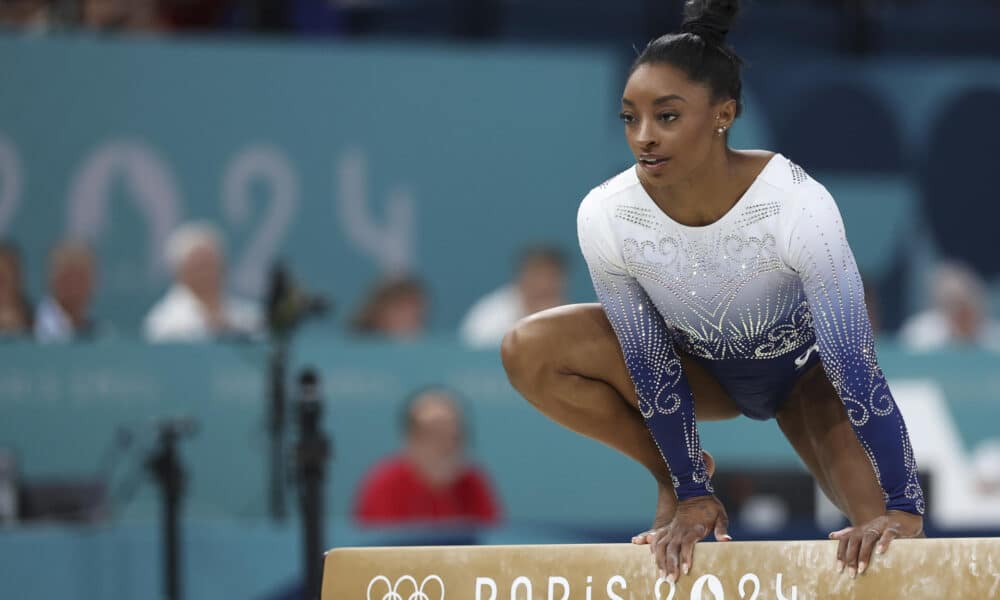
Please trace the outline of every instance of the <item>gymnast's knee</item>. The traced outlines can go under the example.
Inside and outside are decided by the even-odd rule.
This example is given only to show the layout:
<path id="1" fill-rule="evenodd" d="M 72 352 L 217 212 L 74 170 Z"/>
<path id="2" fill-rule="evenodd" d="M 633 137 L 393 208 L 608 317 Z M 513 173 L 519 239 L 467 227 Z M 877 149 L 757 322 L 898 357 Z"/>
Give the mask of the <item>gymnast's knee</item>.
<path id="1" fill-rule="evenodd" d="M 504 336 L 501 346 L 501 358 L 509 380 L 514 387 L 523 394 L 527 394 L 540 384 L 545 370 L 551 367 L 551 356 L 544 349 L 550 345 L 545 332 L 545 324 L 537 318 L 528 317 L 520 321 Z"/>

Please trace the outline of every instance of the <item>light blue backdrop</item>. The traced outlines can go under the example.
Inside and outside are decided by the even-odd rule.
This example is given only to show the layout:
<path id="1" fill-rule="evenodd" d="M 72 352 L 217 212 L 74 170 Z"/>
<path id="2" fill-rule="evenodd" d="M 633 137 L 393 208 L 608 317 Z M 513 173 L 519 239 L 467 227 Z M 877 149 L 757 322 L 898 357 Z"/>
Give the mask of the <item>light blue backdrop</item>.
<path id="1" fill-rule="evenodd" d="M 151 427 L 154 419 L 190 415 L 200 420 L 200 432 L 182 447 L 192 475 L 187 510 L 192 518 L 234 517 L 256 519 L 267 515 L 266 351 L 262 346 L 150 346 L 129 342 L 106 342 L 95 345 L 51 348 L 27 344 L 0 346 L 0 445 L 16 449 L 24 472 L 34 478 L 63 475 L 95 476 L 119 426 L 137 431 L 136 447 L 123 455 L 114 472 L 116 487 L 136 473 L 145 449 L 154 439 Z M 295 346 L 292 376 L 303 365 L 314 365 L 321 373 L 326 399 L 325 426 L 337 442 L 328 510 L 333 515 L 349 515 L 359 479 L 374 462 L 399 447 L 399 407 L 411 390 L 430 383 L 444 383 L 464 393 L 469 403 L 473 455 L 491 471 L 510 520 L 558 523 L 629 523 L 645 520 L 656 491 L 644 469 L 599 444 L 565 430 L 541 416 L 509 386 L 495 351 L 472 353 L 447 341 L 413 345 L 352 344 L 312 339 Z M 996 355 L 976 352 L 914 356 L 886 347 L 879 356 L 890 383 L 901 378 L 931 379 L 941 387 L 967 448 L 997 435 L 999 380 L 995 373 Z M 798 460 L 774 423 L 742 419 L 700 425 L 704 444 L 722 465 L 737 466 L 798 465 Z M 143 518 L 158 514 L 153 486 L 147 482 L 129 503 L 118 502 L 116 516 Z M 581 476 L 581 464 L 594 476 Z"/>
<path id="2" fill-rule="evenodd" d="M 25 246 L 32 287 L 37 296 L 43 283 L 45 251 L 62 236 L 94 239 L 102 264 L 95 313 L 123 334 L 132 334 L 169 279 L 159 250 L 167 233 L 180 221 L 201 218 L 214 220 L 227 232 L 234 290 L 258 296 L 264 274 L 274 257 L 288 257 L 302 281 L 334 297 L 345 317 L 380 271 L 408 268 L 426 277 L 432 291 L 432 322 L 438 330 L 452 330 L 469 304 L 508 279 L 516 251 L 526 243 L 544 241 L 560 244 L 573 259 L 572 297 L 585 300 L 593 297 L 575 240 L 576 205 L 589 190 L 630 163 L 617 118 L 617 97 L 624 67 L 615 53 L 601 50 L 529 50 L 382 46 L 140 41 L 0 36 L 0 237 L 11 237 Z M 749 111 L 737 126 L 733 140 L 740 147 L 766 146 L 767 133 L 751 99 Z"/>
<path id="3" fill-rule="evenodd" d="M 158 417 L 191 415 L 201 423 L 198 435 L 181 443 L 181 455 L 191 479 L 184 507 L 187 597 L 194 599 L 236 598 L 261 599 L 294 581 L 299 566 L 298 511 L 292 502 L 289 521 L 279 527 L 266 520 L 265 348 L 253 346 L 150 346 L 131 342 L 109 341 L 92 345 L 47 348 L 28 344 L 0 345 L 0 446 L 15 448 L 26 477 L 94 477 L 120 425 L 137 432 L 136 447 L 122 455 L 112 478 L 116 490 L 133 478 L 140 485 L 131 502 L 119 497 L 111 522 L 92 527 L 28 527 L 0 532 L 0 597 L 110 600 L 155 597 L 159 584 L 158 506 L 152 483 L 141 472 L 141 460 L 153 437 L 152 422 Z M 324 427 L 336 441 L 336 457 L 330 468 L 327 545 L 361 545 L 400 540 L 360 531 L 350 523 L 349 512 L 359 478 L 373 462 L 398 447 L 398 410 L 404 394 L 418 385 L 440 381 L 459 389 L 468 400 L 473 456 L 490 471 L 506 512 L 505 528 L 477 538 L 482 543 L 591 543 L 610 530 L 623 536 L 646 525 L 656 498 L 652 481 L 643 469 L 611 450 L 550 423 L 509 388 L 495 352 L 471 353 L 448 342 L 395 346 L 345 344 L 303 339 L 293 354 L 292 365 L 314 364 L 320 369 L 325 397 Z M 941 387 L 967 448 L 997 434 L 1000 387 L 995 355 L 971 352 L 913 356 L 882 347 L 879 357 L 891 383 L 901 378 L 930 379 Z M 773 422 L 738 420 L 700 425 L 703 442 L 724 468 L 797 465 L 797 459 Z"/>
<path id="4" fill-rule="evenodd" d="M 170 41 L 0 35 L 0 233 L 24 245 L 35 297 L 43 284 L 46 249 L 63 236 L 94 239 L 102 262 L 96 314 L 124 334 L 134 333 L 148 307 L 164 290 L 168 278 L 160 250 L 165 235 L 180 221 L 199 218 L 215 220 L 228 235 L 233 289 L 258 296 L 267 267 L 275 257 L 287 257 L 304 282 L 334 297 L 344 318 L 381 271 L 406 268 L 426 277 L 432 292 L 432 324 L 437 331 L 452 331 L 468 305 L 509 277 L 515 252 L 526 242 L 550 241 L 562 246 L 573 259 L 571 295 L 575 301 L 594 298 L 576 247 L 574 220 L 579 199 L 591 188 L 630 163 L 616 115 L 618 96 L 626 65 L 613 49 L 552 49 L 218 42 L 210 39 Z M 979 62 L 833 62 L 817 74 L 815 63 L 768 61 L 768 69 L 748 69 L 747 109 L 733 130 L 733 146 L 775 148 L 773 129 L 810 84 L 847 79 L 872 88 L 894 112 L 910 170 L 926 152 L 926 130 L 940 105 L 963 90 L 999 82 L 996 66 Z M 915 270 L 933 260 L 933 243 L 919 223 L 920 189 L 908 173 L 817 172 L 839 201 L 858 262 L 865 273 L 884 277 L 900 247 Z M 910 310 L 921 305 L 923 279 L 913 277 L 906 291 Z"/>
<path id="5" fill-rule="evenodd" d="M 213 218 L 228 232 L 234 288 L 250 295 L 259 294 L 263 273 L 274 256 L 287 255 L 303 279 L 351 308 L 380 270 L 410 268 L 426 276 L 433 290 L 435 323 L 453 325 L 473 299 L 506 280 L 515 250 L 526 241 L 553 240 L 575 254 L 575 209 L 585 192 L 625 164 L 624 143 L 616 136 L 614 98 L 616 63 L 607 53 L 580 50 L 538 53 L 401 47 L 279 45 L 202 42 L 185 43 L 0 37 L 0 236 L 10 236 L 27 247 L 35 290 L 40 286 L 45 249 L 65 234 L 95 239 L 102 263 L 97 311 L 131 332 L 168 280 L 158 249 L 174 224 L 192 218 Z M 577 292 L 586 293 L 584 273 L 577 272 Z"/>

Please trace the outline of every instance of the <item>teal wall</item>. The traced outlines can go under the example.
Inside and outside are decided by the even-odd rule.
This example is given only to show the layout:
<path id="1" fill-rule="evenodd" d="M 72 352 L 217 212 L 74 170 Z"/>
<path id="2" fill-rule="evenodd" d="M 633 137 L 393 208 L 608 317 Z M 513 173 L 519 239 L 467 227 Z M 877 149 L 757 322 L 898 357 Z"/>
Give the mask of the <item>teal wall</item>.
<path id="1" fill-rule="evenodd" d="M 233 289 L 249 296 L 260 295 L 262 277 L 274 257 L 287 257 L 301 280 L 336 299 L 343 319 L 356 306 L 364 289 L 383 271 L 407 267 L 426 278 L 432 291 L 432 325 L 439 331 L 453 331 L 467 306 L 508 279 L 516 252 L 526 243 L 544 241 L 561 245 L 573 259 L 571 297 L 582 301 L 594 297 L 574 238 L 577 203 L 594 186 L 626 167 L 630 160 L 617 119 L 617 97 L 623 69 L 615 53 L 599 49 L 535 50 L 393 46 L 137 41 L 65 37 L 37 38 L 0 35 L 0 238 L 10 237 L 25 246 L 33 292 L 42 292 L 46 249 L 65 236 L 94 240 L 101 264 L 95 314 L 120 335 L 131 336 L 169 279 L 158 249 L 172 227 L 188 219 L 212 219 L 227 233 Z M 768 146 L 768 133 L 752 96 L 731 140 L 739 147 Z"/>
<path id="2" fill-rule="evenodd" d="M 625 167 L 630 161 L 615 114 L 625 62 L 611 49 L 520 49 L 480 47 L 219 42 L 208 38 L 177 41 L 17 36 L 0 34 L 0 237 L 18 240 L 26 249 L 31 285 L 37 298 L 44 279 L 46 249 L 66 235 L 94 240 L 102 263 L 95 312 L 120 335 L 131 336 L 169 280 L 159 249 L 166 234 L 181 221 L 198 218 L 215 220 L 228 235 L 232 289 L 250 296 L 260 295 L 263 276 L 274 257 L 286 257 L 304 282 L 336 299 L 342 320 L 356 307 L 364 290 L 384 270 L 408 268 L 427 278 L 432 294 L 432 328 L 452 332 L 467 306 L 508 278 L 514 253 L 526 242 L 551 241 L 564 247 L 573 259 L 571 298 L 578 301 L 594 298 L 574 240 L 578 200 L 592 187 Z M 747 69 L 746 108 L 729 141 L 736 147 L 790 151 L 776 137 L 783 119 L 802 114 L 801 96 L 817 85 L 848 81 L 874 93 L 895 121 L 883 125 L 899 136 L 904 170 L 884 173 L 816 169 L 814 173 L 837 197 L 861 271 L 878 278 L 897 277 L 900 264 L 906 269 L 905 298 L 889 309 L 905 315 L 924 303 L 922 272 L 936 259 L 935 240 L 922 218 L 920 177 L 930 141 L 927 132 L 945 104 L 969 89 L 1000 89 L 1000 69 L 983 61 L 834 61 L 815 63 L 769 57 L 767 69 Z M 886 133 L 874 125 L 873 139 Z M 800 136 L 813 143 L 806 126 Z"/>
<path id="3" fill-rule="evenodd" d="M 474 299 L 506 280 L 516 249 L 529 240 L 553 240 L 575 254 L 575 211 L 580 199 L 595 185 L 626 165 L 626 148 L 617 135 L 614 93 L 618 65 L 606 52 L 581 50 L 548 52 L 464 50 L 406 47 L 219 43 L 210 41 L 170 43 L 69 38 L 39 39 L 0 36 L 0 237 L 12 237 L 27 247 L 35 290 L 41 285 L 45 249 L 66 234 L 95 239 L 102 263 L 96 312 L 132 333 L 168 280 L 156 248 L 173 225 L 191 218 L 215 219 L 228 234 L 235 289 L 255 296 L 272 257 L 287 256 L 301 278 L 350 308 L 381 269 L 408 267 L 427 278 L 433 290 L 435 324 L 452 328 Z M 575 291 L 588 294 L 584 272 L 578 270 Z"/>
<path id="4" fill-rule="evenodd" d="M 39 527 L 3 532 L 0 536 L 0 597 L 5 599 L 84 600 L 127 600 L 162 598 L 160 539 L 159 529 L 152 524 L 121 524 L 112 526 L 80 527 Z M 286 597 L 296 587 L 302 566 L 298 521 L 279 526 L 263 523 L 212 521 L 187 522 L 181 532 L 183 551 L 181 570 L 183 599 L 190 600 L 267 600 Z M 585 533 L 539 524 L 509 526 L 483 531 L 406 530 L 384 531 L 359 530 L 350 523 L 334 519 L 323 536 L 329 547 L 411 545 L 422 543 L 475 542 L 494 545 L 546 543 L 593 543 L 594 538 Z"/>
<path id="5" fill-rule="evenodd" d="M 252 345 L 152 346 L 117 339 L 91 345 L 44 347 L 31 344 L 0 344 L 0 446 L 16 450 L 24 473 L 32 479 L 94 477 L 120 426 L 134 430 L 137 444 L 122 456 L 112 478 L 115 498 L 112 520 L 95 526 L 22 526 L 0 531 L 0 598 L 59 598 L 69 600 L 122 600 L 155 597 L 160 584 L 158 501 L 152 482 L 143 474 L 141 462 L 154 438 L 153 422 L 160 417 L 192 416 L 199 421 L 199 433 L 181 443 L 181 455 L 190 477 L 183 513 L 186 597 L 194 600 L 223 598 L 264 599 L 295 583 L 300 565 L 299 512 L 289 491 L 290 519 L 278 526 L 267 519 L 266 348 Z M 399 544 L 440 540 L 442 535 L 358 530 L 348 514 L 359 479 L 374 461 L 398 448 L 398 411 L 404 394 L 420 385 L 440 381 L 461 391 L 467 400 L 473 457 L 489 471 L 505 509 L 504 526 L 473 537 L 478 543 L 591 543 L 605 532 L 631 532 L 647 524 L 656 499 L 653 482 L 643 469 L 609 449 L 554 425 L 510 389 L 495 352 L 472 353 L 448 341 L 396 346 L 350 344 L 314 338 L 302 340 L 292 351 L 292 375 L 307 363 L 320 369 L 325 399 L 324 427 L 334 438 L 337 456 L 329 469 L 326 546 Z M 906 379 L 930 380 L 941 387 L 967 449 L 998 434 L 1000 379 L 994 354 L 971 352 L 914 356 L 883 346 L 879 356 L 891 385 Z M 797 459 L 774 423 L 739 419 L 700 425 L 703 444 L 724 468 L 798 465 Z M 458 532 L 458 540 L 469 542 L 469 532 Z M 136 483 L 135 495 L 121 493 Z"/>
<path id="6" fill-rule="evenodd" d="M 188 511 L 193 518 L 263 518 L 267 515 L 266 351 L 259 346 L 156 346 L 110 341 L 90 346 L 52 347 L 0 345 L 0 445 L 17 449 L 23 470 L 32 477 L 94 474 L 120 426 L 138 431 L 137 446 L 116 469 L 116 487 L 134 475 L 144 447 L 153 441 L 151 425 L 155 418 L 190 415 L 198 419 L 201 431 L 182 447 L 191 475 Z M 326 398 L 325 426 L 337 442 L 328 510 L 331 515 L 348 515 L 358 480 L 373 462 L 398 447 L 399 404 L 409 391 L 427 383 L 444 382 L 468 397 L 474 456 L 490 470 L 511 520 L 555 522 L 632 522 L 645 520 L 656 490 L 642 468 L 603 446 L 558 427 L 540 415 L 510 388 L 495 352 L 471 353 L 449 342 L 394 346 L 349 344 L 315 339 L 303 341 L 293 349 L 293 369 L 310 363 L 320 370 Z M 941 386 L 967 447 L 997 435 L 1000 387 L 995 354 L 970 353 L 912 356 L 886 346 L 879 355 L 889 380 L 929 379 Z M 774 423 L 740 419 L 701 425 L 704 446 L 724 465 L 796 465 L 797 459 Z M 146 482 L 130 502 L 118 502 L 116 517 L 149 518 L 157 514 L 153 487 Z M 582 464 L 591 476 L 580 476 Z"/>

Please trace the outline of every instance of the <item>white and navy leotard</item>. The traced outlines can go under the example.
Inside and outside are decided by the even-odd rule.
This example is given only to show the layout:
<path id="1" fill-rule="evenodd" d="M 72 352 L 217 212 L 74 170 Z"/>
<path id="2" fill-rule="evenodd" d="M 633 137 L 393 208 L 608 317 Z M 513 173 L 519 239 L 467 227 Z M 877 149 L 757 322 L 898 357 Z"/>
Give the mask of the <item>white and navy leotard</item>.
<path id="1" fill-rule="evenodd" d="M 617 335 L 638 396 L 642 414 L 670 470 L 679 500 L 713 493 L 702 455 L 691 393 L 677 350 L 704 364 L 746 415 L 758 419 L 772 418 L 798 375 L 819 359 L 845 407 L 853 429 L 871 461 L 882 488 L 887 508 L 923 514 L 924 500 L 906 427 L 879 367 L 859 274 L 836 204 L 826 189 L 782 155 L 775 155 L 729 212 L 713 224 L 693 228 L 673 221 L 649 198 L 632 167 L 591 191 L 581 203 L 578 218 L 579 239 L 598 296 Z"/>

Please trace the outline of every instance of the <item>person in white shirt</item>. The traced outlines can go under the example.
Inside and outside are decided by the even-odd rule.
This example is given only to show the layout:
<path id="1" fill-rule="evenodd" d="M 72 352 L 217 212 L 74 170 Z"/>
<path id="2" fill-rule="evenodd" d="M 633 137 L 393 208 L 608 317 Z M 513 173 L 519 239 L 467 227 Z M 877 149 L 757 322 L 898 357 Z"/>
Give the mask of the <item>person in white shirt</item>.
<path id="1" fill-rule="evenodd" d="M 253 335 L 261 330 L 261 316 L 257 306 L 248 301 L 229 296 L 224 291 L 225 262 L 220 233 L 209 223 L 191 223 L 182 226 L 172 233 L 166 245 L 167 262 L 173 270 L 175 281 L 167 293 L 149 312 L 144 323 L 145 337 L 152 342 L 202 342 L 225 336 Z"/>
<path id="2" fill-rule="evenodd" d="M 563 253 L 556 248 L 545 246 L 531 246 L 521 253 L 515 280 L 484 296 L 473 305 L 463 319 L 460 328 L 460 337 L 465 344 L 478 348 L 499 347 L 504 335 L 521 319 L 532 314 L 566 303 L 565 293 L 566 285 L 566 262 Z"/>
<path id="3" fill-rule="evenodd" d="M 53 248 L 50 254 L 49 293 L 40 302 L 36 309 L 34 329 L 35 338 L 41 343 L 68 342 L 89 335 L 94 330 L 89 315 L 96 269 L 94 256 L 88 246 L 79 241 L 64 241 Z"/>
<path id="4" fill-rule="evenodd" d="M 990 319 L 987 310 L 987 295 L 982 280 L 968 267 L 955 263 L 944 263 L 935 270 L 931 280 L 933 307 L 909 318 L 904 324 L 900 333 L 901 342 L 907 349 L 917 352 L 924 352 L 959 346 L 974 347 L 1000 352 L 1000 324 Z"/>

